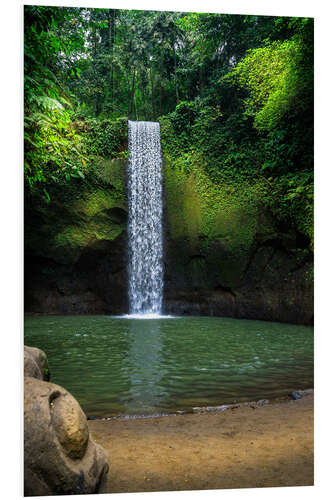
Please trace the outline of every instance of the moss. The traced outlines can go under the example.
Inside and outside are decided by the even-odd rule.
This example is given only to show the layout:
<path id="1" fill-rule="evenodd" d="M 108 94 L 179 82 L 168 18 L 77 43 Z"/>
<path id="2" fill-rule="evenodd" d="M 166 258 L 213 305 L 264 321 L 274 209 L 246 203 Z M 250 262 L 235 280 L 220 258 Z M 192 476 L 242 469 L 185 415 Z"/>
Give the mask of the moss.
<path id="1" fill-rule="evenodd" d="M 62 248 L 73 249 L 79 248 L 88 245 L 92 235 L 87 230 L 83 225 L 67 225 L 61 230 L 54 235 L 50 242 L 50 247 L 54 246 L 55 248 L 62 249 Z"/>
<path id="2" fill-rule="evenodd" d="M 31 200 L 27 208 L 26 231 L 26 248 L 30 254 L 46 257 L 62 263 L 74 263 L 79 257 L 84 249 L 98 240 L 112 241 L 116 238 L 126 229 L 125 165 L 124 161 L 114 161 L 110 159 L 99 162 L 88 178 L 76 183 L 71 182 L 62 186 L 54 186 L 51 192 L 51 203 L 46 203 L 41 200 Z"/>
<path id="3" fill-rule="evenodd" d="M 100 158 L 96 163 L 94 167 L 94 172 L 97 178 L 101 180 L 103 183 L 111 185 L 114 187 L 121 197 L 124 197 L 124 193 L 125 181 L 127 165 L 127 158 L 112 158 L 104 159 Z"/>
<path id="4" fill-rule="evenodd" d="M 253 185 L 249 184 L 217 184 L 212 182 L 201 167 L 197 166 L 186 173 L 170 162 L 165 161 L 165 179 L 168 219 L 171 239 L 176 239 L 180 237 L 185 237 L 196 243 L 200 238 L 206 241 L 219 241 L 230 251 L 234 252 L 242 248 L 248 249 L 252 244 L 258 228 L 258 217 L 261 206 L 260 199 L 262 186 L 259 182 Z"/>
<path id="5" fill-rule="evenodd" d="M 190 264 L 189 271 L 193 276 L 216 275 L 223 277 L 223 284 L 229 286 L 236 286 L 240 279 L 247 265 L 257 234 L 271 234 L 274 229 L 270 220 L 262 215 L 261 199 L 264 186 L 260 181 L 253 183 L 217 183 L 212 181 L 202 167 L 198 165 L 186 168 L 181 168 L 182 162 L 172 162 L 166 158 L 165 165 L 165 182 L 168 225 L 170 238 L 179 245 L 180 241 L 187 242 L 187 259 L 196 254 L 205 256 L 204 260 L 196 259 Z M 185 259 L 180 254 L 178 259 Z"/>
<path id="6" fill-rule="evenodd" d="M 119 193 L 115 192 L 111 190 L 100 189 L 96 189 L 96 190 L 77 200 L 74 203 L 70 209 L 72 211 L 80 216 L 92 217 L 104 211 L 114 207 L 118 207 L 126 209 L 126 202 L 124 196 L 120 196 Z"/>
<path id="7" fill-rule="evenodd" d="M 62 231 L 57 232 L 54 236 L 53 240 L 55 247 L 81 248 L 86 246 L 95 239 L 100 240 L 106 240 L 111 241 L 115 239 L 122 231 L 124 229 L 122 225 L 116 224 L 106 216 L 82 222 L 79 222 L 75 225 L 69 225 L 64 227 Z"/>
<path id="8" fill-rule="evenodd" d="M 183 212 L 185 195 L 185 190 L 186 176 L 181 171 L 172 168 L 171 163 L 166 159 L 164 163 L 164 182 L 166 194 L 168 222 L 171 238 L 174 239 L 184 236 L 184 216 Z"/>
<path id="9" fill-rule="evenodd" d="M 312 184 L 310 194 L 302 197 L 296 208 L 295 213 L 296 226 L 299 232 L 307 236 L 310 242 L 310 248 L 313 252 L 314 248 L 314 217 L 313 194 L 313 186 Z"/>

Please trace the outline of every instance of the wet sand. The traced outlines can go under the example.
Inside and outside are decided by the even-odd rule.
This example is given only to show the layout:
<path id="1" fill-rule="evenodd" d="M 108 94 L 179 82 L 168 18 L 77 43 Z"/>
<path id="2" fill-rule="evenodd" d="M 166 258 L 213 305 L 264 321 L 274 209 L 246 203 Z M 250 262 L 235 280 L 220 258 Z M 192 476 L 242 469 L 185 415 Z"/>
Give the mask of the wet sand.
<path id="1" fill-rule="evenodd" d="M 145 419 L 117 420 L 97 420 L 87 421 L 93 439 L 108 451 L 110 459 L 110 469 L 107 480 L 106 492 L 137 492 L 235 488 L 250 488 L 284 486 L 300 486 L 313 485 L 313 392 L 298 400 L 279 400 L 263 406 L 242 406 L 221 412 L 172 416 Z"/>

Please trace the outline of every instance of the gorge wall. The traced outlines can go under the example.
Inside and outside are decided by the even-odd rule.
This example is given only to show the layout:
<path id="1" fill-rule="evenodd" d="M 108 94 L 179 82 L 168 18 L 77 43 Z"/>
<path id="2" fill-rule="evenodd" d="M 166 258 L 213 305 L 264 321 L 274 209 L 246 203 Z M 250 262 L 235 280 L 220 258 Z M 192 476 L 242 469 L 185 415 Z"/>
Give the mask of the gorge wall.
<path id="1" fill-rule="evenodd" d="M 164 164 L 164 264 L 165 268 L 164 313 L 210 315 L 309 324 L 313 323 L 313 270 L 312 253 L 308 251 L 308 241 L 304 235 L 278 224 L 272 215 L 262 205 L 263 181 L 239 184 L 233 183 L 215 184 L 200 166 L 184 171 L 166 158 Z M 84 180 L 78 179 L 65 186 L 50 189 L 51 201 L 26 197 L 25 222 L 25 312 L 30 313 L 69 314 L 120 314 L 128 312 L 127 282 L 127 242 L 126 159 L 109 158 L 98 162 Z"/>
<path id="2" fill-rule="evenodd" d="M 166 235 L 165 312 L 184 314 L 201 314 L 308 324 L 313 321 L 313 269 L 312 256 L 308 249 L 308 242 L 305 236 L 278 226 L 271 215 L 265 211 L 261 202 L 261 183 L 215 185 L 198 165 L 195 173 L 183 174 L 166 163 L 165 168 L 166 200 Z"/>

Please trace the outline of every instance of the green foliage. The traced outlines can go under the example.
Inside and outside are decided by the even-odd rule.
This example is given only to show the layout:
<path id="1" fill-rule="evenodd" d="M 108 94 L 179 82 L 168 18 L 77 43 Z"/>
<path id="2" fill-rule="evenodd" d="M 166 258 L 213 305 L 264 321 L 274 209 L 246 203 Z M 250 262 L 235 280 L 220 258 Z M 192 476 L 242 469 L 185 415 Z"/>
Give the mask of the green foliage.
<path id="1" fill-rule="evenodd" d="M 292 105 L 297 96 L 299 89 L 298 63 L 301 57 L 301 45 L 299 41 L 290 40 L 283 42 L 278 41 L 270 43 L 267 42 L 265 46 L 249 51 L 247 55 L 224 79 L 234 78 L 240 86 L 249 89 L 249 96 L 244 101 L 245 113 L 254 117 L 254 126 L 260 130 L 271 130 L 275 128 L 281 119 Z"/>
<path id="2" fill-rule="evenodd" d="M 59 101 L 42 96 L 36 99 L 38 108 L 29 115 L 25 117 L 26 131 L 25 138 L 26 143 L 25 156 L 25 172 L 27 180 L 30 186 L 37 182 L 48 182 L 52 181 L 56 182 L 62 179 L 68 180 L 72 177 L 79 177 L 84 178 L 84 171 L 86 167 L 86 157 L 82 145 L 81 137 L 76 133 L 71 120 L 71 113 Z"/>
<path id="3" fill-rule="evenodd" d="M 65 37 L 58 36 L 57 30 L 62 24 L 74 19 L 71 9 L 62 9 L 49 7 L 25 6 L 24 61 L 24 92 L 25 114 L 24 119 L 25 135 L 25 177 L 30 187 L 40 183 L 67 181 L 72 177 L 84 177 L 85 161 L 85 153 L 82 146 L 80 137 L 73 128 L 71 119 L 72 115 L 70 99 L 63 89 L 62 81 L 76 72 L 73 60 L 70 65 L 67 58 L 77 55 L 78 51 L 83 49 L 84 40 L 78 33 L 70 40 Z M 49 194 L 44 186 L 42 193 L 49 199 Z"/>
<path id="4" fill-rule="evenodd" d="M 127 150 L 128 124 L 127 118 L 121 117 L 113 121 L 111 120 L 98 120 L 90 118 L 83 121 L 82 127 L 84 131 L 84 140 L 86 149 L 91 157 L 97 156 L 105 158 L 111 157 L 113 158 L 120 157 L 124 157 L 123 153 Z M 80 127 L 79 122 L 77 127 Z"/>
<path id="5" fill-rule="evenodd" d="M 265 199 L 265 204 L 275 216 L 278 221 L 283 222 L 286 227 L 293 229 L 307 238 L 308 242 L 308 248 L 313 251 L 314 245 L 314 212 L 313 208 L 314 194 L 313 176 L 312 172 L 299 172 L 295 173 L 291 173 L 275 178 L 269 178 L 269 189 Z"/>

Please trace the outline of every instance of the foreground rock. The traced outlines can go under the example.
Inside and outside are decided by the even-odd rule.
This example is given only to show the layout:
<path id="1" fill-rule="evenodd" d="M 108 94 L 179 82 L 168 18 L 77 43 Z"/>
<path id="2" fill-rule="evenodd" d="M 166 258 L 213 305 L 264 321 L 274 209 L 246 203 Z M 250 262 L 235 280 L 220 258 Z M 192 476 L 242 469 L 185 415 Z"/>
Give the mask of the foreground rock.
<path id="1" fill-rule="evenodd" d="M 61 495 L 95 493 L 103 491 L 106 474 L 109 468 L 107 456 L 103 448 L 93 442 L 90 438 L 86 418 L 80 406 L 72 395 L 60 386 L 31 377 L 25 377 L 24 420 L 24 496 Z"/>
<path id="2" fill-rule="evenodd" d="M 47 381 L 50 379 L 50 375 L 49 370 L 47 357 L 45 353 L 40 349 L 33 347 L 24 346 L 24 377 L 31 377 Z"/>

